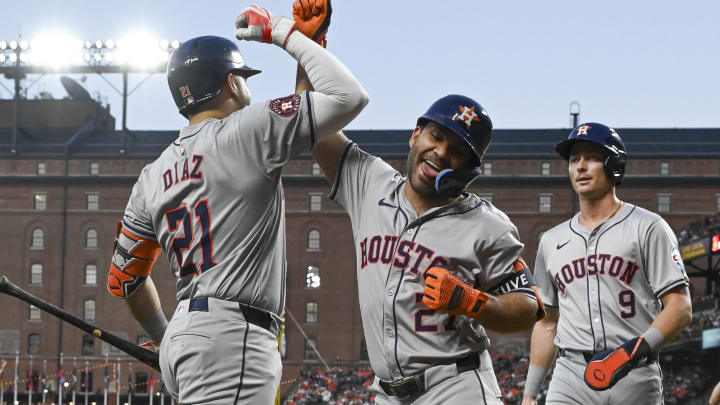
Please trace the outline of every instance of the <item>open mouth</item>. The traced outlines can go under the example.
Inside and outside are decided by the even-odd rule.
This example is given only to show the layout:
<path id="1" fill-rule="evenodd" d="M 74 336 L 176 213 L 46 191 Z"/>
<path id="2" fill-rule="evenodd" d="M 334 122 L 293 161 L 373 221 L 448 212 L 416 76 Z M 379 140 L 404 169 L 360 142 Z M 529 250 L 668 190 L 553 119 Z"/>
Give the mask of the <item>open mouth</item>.
<path id="1" fill-rule="evenodd" d="M 421 170 L 424 176 L 428 178 L 433 179 L 439 174 L 440 170 L 438 166 L 431 162 L 427 160 L 423 160 L 421 164 L 420 165 Z"/>

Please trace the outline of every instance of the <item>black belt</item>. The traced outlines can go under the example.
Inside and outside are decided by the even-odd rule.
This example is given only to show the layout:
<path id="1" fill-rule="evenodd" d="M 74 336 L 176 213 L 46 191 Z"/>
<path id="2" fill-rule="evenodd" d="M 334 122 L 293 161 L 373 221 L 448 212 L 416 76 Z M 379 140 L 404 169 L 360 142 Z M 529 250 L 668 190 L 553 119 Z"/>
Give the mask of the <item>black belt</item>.
<path id="1" fill-rule="evenodd" d="M 261 327 L 271 332 L 272 333 L 271 324 L 272 326 L 272 318 L 268 312 L 264 311 L 242 303 L 238 303 L 239 308 L 243 315 L 244 319 L 248 322 Z M 190 300 L 188 312 L 198 311 L 209 312 L 209 303 L 207 297 L 197 297 Z"/>
<path id="2" fill-rule="evenodd" d="M 425 383 L 425 378 L 424 371 L 413 376 L 405 377 L 391 381 L 379 380 L 379 385 L 387 395 L 394 396 L 400 399 L 404 399 L 422 394 L 426 390 Z M 479 353 L 472 353 L 467 356 L 453 361 L 456 365 L 458 374 L 468 371 L 478 369 L 480 365 Z M 451 362 L 438 364 L 453 364 Z"/>
<path id="3" fill-rule="evenodd" d="M 583 351 L 573 350 L 571 348 L 570 352 L 581 353 L 584 358 L 586 363 L 589 363 L 592 359 L 597 353 Z M 658 361 L 658 352 L 653 350 L 646 359 L 646 364 Z M 559 350 L 562 357 L 568 357 L 567 354 L 568 350 L 562 348 Z"/>

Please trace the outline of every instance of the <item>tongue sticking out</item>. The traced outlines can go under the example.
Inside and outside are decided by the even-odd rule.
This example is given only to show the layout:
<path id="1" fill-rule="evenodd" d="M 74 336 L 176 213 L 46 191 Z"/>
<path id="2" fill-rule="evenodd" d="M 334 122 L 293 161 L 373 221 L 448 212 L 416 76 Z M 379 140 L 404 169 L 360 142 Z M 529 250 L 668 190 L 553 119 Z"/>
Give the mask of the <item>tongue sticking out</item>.
<path id="1" fill-rule="evenodd" d="M 439 172 L 433 167 L 426 162 L 424 160 L 421 165 L 421 169 L 423 173 L 426 177 L 433 178 L 437 177 L 437 176 Z"/>

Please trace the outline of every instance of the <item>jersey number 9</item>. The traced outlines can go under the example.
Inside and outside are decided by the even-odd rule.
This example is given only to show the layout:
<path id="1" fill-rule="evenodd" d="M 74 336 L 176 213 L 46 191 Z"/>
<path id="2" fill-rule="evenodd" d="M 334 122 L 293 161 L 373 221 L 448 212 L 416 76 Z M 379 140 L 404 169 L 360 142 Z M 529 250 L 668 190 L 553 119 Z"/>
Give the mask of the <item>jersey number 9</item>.
<path id="1" fill-rule="evenodd" d="M 619 304 L 627 309 L 627 311 L 621 309 L 620 313 L 621 317 L 625 319 L 633 318 L 636 314 L 635 303 L 635 293 L 631 290 L 622 290 L 618 295 Z"/>

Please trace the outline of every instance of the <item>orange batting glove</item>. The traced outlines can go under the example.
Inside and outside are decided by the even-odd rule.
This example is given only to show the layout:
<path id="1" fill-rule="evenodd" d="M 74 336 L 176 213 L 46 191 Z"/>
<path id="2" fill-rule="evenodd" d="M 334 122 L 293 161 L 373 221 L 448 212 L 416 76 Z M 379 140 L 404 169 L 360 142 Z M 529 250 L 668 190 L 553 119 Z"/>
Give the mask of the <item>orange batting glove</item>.
<path id="1" fill-rule="evenodd" d="M 424 295 L 422 301 L 424 305 L 431 309 L 443 311 L 455 315 L 465 315 L 473 318 L 477 318 L 484 312 L 487 301 L 491 299 L 492 295 L 483 292 L 474 288 L 456 276 L 452 270 L 440 267 L 432 267 L 427 271 L 426 284 L 424 290 Z"/>
<path id="2" fill-rule="evenodd" d="M 595 355 L 587 365 L 584 378 L 587 385 L 592 389 L 598 391 L 606 390 L 615 385 L 618 381 L 624 377 L 641 361 L 649 356 L 652 352 L 650 347 L 643 337 L 637 337 L 626 342 L 614 350 L 609 349 Z"/>
<path id="3" fill-rule="evenodd" d="M 295 21 L 295 29 L 299 31 L 309 38 L 318 43 L 325 48 L 327 43 L 325 38 L 331 21 L 332 9 L 330 0 L 296 0 L 293 4 L 293 17 Z"/>

